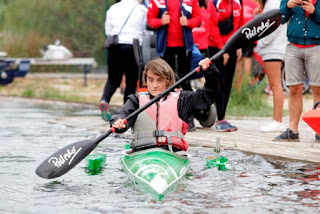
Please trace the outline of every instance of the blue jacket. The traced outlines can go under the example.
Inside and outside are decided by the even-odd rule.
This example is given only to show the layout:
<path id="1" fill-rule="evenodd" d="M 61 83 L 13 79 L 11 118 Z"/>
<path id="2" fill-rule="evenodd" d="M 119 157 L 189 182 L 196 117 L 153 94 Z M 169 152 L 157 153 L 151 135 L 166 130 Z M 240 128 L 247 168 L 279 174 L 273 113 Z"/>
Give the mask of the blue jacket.
<path id="1" fill-rule="evenodd" d="M 314 14 L 309 14 L 308 18 L 306 18 L 305 12 L 299 5 L 291 9 L 287 8 L 287 4 L 288 0 L 282 0 L 280 6 L 280 10 L 282 14 L 282 24 L 283 24 L 289 21 L 287 35 L 289 42 L 301 45 L 313 45 L 311 44 L 320 45 L 320 4 L 319 0 L 316 1 L 315 6 L 315 10 Z"/>
<path id="2" fill-rule="evenodd" d="M 167 37 L 167 30 L 168 26 L 166 25 L 157 30 L 156 50 L 158 55 L 163 57 L 166 49 Z M 191 29 L 187 27 L 183 27 L 184 43 L 187 50 L 187 51 L 192 52 L 194 42 L 193 40 L 192 31 Z M 191 13 L 187 10 L 185 8 L 183 4 L 183 0 L 180 0 L 180 7 L 187 19 L 190 19 L 191 17 Z M 160 12 L 158 18 L 162 17 L 163 13 L 167 11 L 168 11 L 167 8 L 166 3 L 165 6 L 159 8 Z"/>

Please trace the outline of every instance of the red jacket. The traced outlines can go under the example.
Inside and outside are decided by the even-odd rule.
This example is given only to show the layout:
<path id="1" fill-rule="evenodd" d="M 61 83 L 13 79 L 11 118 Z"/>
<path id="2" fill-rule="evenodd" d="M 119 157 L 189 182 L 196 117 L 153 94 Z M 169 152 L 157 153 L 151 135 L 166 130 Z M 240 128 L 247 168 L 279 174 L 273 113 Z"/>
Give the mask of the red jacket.
<path id="1" fill-rule="evenodd" d="M 259 8 L 259 4 L 257 3 L 253 0 L 242 0 L 243 14 L 243 24 L 245 24 L 254 18 L 254 11 L 258 6 Z"/>
<path id="2" fill-rule="evenodd" d="M 182 1 L 182 5 L 186 5 L 186 8 L 190 8 L 192 10 L 188 12 L 190 12 L 191 16 L 188 20 L 188 28 L 192 29 L 200 25 L 201 19 L 201 14 L 199 5 L 197 0 L 155 0 L 151 0 L 148 9 L 147 16 L 147 20 L 150 27 L 155 28 L 159 28 L 163 27 L 161 20 L 160 12 L 160 8 L 166 8 L 170 17 L 170 23 L 168 24 L 168 28 L 166 46 L 171 47 L 181 47 L 185 46 L 184 41 L 183 28 L 181 25 L 179 20 L 181 16 L 181 10 L 180 5 Z"/>
<path id="3" fill-rule="evenodd" d="M 201 26 L 199 27 L 194 28 L 192 31 L 194 40 L 194 44 L 197 46 L 199 50 L 203 50 L 207 49 L 208 45 L 208 33 L 206 28 L 208 17 L 209 19 L 209 14 L 207 10 L 204 8 L 200 8 L 202 17 Z"/>
<path id="4" fill-rule="evenodd" d="M 242 6 L 239 0 L 233 0 L 233 23 L 234 29 L 228 34 L 224 35 L 220 35 L 220 32 L 218 26 L 219 20 L 223 21 L 227 20 L 230 16 L 231 12 L 232 4 L 229 4 L 229 0 L 214 0 L 208 2 L 207 9 L 209 14 L 209 18 L 207 27 L 209 35 L 208 36 L 208 45 L 211 47 L 216 47 L 220 49 L 222 49 L 224 45 L 227 41 L 232 35 L 235 32 L 243 25 L 243 13 Z"/>

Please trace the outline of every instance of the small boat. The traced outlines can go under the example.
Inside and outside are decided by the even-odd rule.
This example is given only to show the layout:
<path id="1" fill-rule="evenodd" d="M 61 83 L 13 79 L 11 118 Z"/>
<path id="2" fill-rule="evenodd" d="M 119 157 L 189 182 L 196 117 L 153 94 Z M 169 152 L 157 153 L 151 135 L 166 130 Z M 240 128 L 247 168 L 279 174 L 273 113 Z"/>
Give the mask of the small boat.
<path id="1" fill-rule="evenodd" d="M 173 191 L 176 186 L 181 180 L 185 175 L 190 167 L 191 163 L 190 159 L 190 155 L 185 153 L 181 154 L 173 153 L 167 150 L 159 148 L 152 148 L 145 150 L 134 152 L 130 149 L 122 151 L 124 155 L 120 158 L 120 162 L 126 172 L 139 189 L 142 189 L 145 193 L 150 194 L 153 199 L 161 201 L 162 198 L 170 192 Z"/>

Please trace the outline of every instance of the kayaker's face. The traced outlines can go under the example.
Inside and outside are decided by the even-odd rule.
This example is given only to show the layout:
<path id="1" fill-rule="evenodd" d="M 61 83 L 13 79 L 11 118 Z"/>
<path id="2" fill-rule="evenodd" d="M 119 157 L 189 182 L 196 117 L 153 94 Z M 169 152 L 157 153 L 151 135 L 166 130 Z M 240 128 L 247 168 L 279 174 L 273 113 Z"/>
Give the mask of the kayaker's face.
<path id="1" fill-rule="evenodd" d="M 148 71 L 147 76 L 147 86 L 148 90 L 152 96 L 156 96 L 161 93 L 166 89 L 166 85 L 167 85 L 166 79 L 163 78 L 155 74 L 151 71 Z"/>

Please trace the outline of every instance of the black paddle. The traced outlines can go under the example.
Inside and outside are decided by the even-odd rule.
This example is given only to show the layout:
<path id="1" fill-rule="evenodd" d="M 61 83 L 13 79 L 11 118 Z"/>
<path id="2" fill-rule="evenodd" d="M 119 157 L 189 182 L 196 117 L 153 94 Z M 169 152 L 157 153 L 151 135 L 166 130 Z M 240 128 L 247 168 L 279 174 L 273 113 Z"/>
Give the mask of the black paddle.
<path id="1" fill-rule="evenodd" d="M 56 178 L 64 174 L 70 170 L 82 160 L 103 140 L 115 131 L 113 127 L 110 130 L 95 139 L 80 141 L 69 145 L 61 149 L 42 162 L 35 171 L 38 176 L 48 179 Z M 266 36 L 275 30 L 281 24 L 281 14 L 278 9 L 274 9 L 256 17 L 235 32 L 220 51 L 210 58 L 213 63 L 220 58 L 225 53 L 233 49 L 237 49 L 245 46 Z M 179 80 L 174 84 L 148 102 L 147 104 L 133 112 L 124 119 L 127 121 L 136 116 L 171 91 L 197 72 L 200 72 L 200 67 L 198 67 Z"/>

